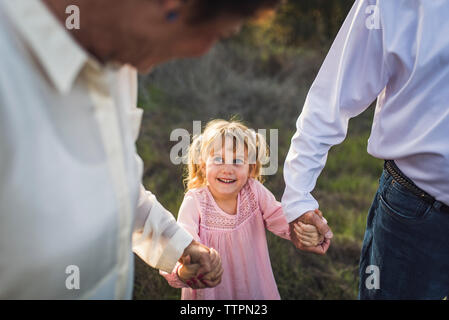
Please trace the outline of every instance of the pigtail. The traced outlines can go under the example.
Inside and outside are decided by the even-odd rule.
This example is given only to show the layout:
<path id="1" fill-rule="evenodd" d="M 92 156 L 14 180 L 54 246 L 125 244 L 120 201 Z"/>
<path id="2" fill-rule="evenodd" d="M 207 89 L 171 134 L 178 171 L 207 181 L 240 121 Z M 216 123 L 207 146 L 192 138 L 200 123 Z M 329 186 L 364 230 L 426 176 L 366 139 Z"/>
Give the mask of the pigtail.
<path id="1" fill-rule="evenodd" d="M 202 139 L 202 135 L 198 135 L 193 138 L 193 142 L 189 147 L 187 155 L 187 163 L 188 165 L 186 178 L 183 180 L 187 190 L 199 187 L 203 185 L 205 177 L 204 176 L 201 168 L 202 158 L 201 151 Z"/>
<path id="2" fill-rule="evenodd" d="M 256 179 L 262 183 L 263 183 L 264 179 L 262 173 L 262 166 L 268 162 L 269 153 L 269 149 L 265 138 L 262 134 L 258 133 L 255 132 L 255 136 L 256 158 L 256 162 L 254 165 L 253 178 Z"/>

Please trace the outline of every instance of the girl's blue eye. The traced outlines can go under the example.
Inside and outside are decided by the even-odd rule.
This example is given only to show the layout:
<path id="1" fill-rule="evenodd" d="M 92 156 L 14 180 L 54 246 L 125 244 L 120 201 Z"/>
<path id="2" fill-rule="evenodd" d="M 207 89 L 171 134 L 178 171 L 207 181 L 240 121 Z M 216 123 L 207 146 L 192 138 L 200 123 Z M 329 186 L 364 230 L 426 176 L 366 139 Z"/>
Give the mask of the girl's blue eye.
<path id="1" fill-rule="evenodd" d="M 223 159 L 220 157 L 215 157 L 213 160 L 214 163 L 217 164 L 221 164 L 223 163 Z"/>
<path id="2" fill-rule="evenodd" d="M 244 163 L 245 162 L 241 159 L 234 159 L 234 164 L 236 164 L 240 165 Z"/>

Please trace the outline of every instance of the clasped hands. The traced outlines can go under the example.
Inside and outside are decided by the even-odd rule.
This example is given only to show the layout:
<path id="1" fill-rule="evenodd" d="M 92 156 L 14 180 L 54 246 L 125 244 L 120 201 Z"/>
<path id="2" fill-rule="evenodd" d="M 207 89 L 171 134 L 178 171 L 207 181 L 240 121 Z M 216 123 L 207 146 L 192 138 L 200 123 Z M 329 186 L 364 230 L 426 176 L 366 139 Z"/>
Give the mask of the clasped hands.
<path id="1" fill-rule="evenodd" d="M 220 257 L 217 251 L 202 244 L 196 241 L 193 241 L 185 250 L 183 255 L 179 260 L 180 264 L 178 265 L 177 272 L 178 277 L 190 287 L 194 289 L 210 288 L 218 285 L 221 281 L 223 270 Z"/>
<path id="2" fill-rule="evenodd" d="M 309 211 L 290 223 L 290 235 L 292 243 L 299 249 L 303 251 L 310 252 L 321 255 L 324 255 L 327 251 L 330 245 L 330 239 L 334 236 L 320 210 L 316 209 L 313 211 Z"/>

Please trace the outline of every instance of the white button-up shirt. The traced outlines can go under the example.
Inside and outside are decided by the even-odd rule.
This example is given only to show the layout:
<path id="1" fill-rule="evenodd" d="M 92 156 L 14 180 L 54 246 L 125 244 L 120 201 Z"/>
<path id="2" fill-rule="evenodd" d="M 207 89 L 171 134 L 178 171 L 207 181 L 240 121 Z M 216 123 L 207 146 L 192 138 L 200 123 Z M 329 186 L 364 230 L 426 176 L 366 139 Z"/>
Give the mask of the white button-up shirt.
<path id="1" fill-rule="evenodd" d="M 360 0 L 355 3 L 340 30 L 307 96 L 303 110 L 297 121 L 297 131 L 293 137 L 284 168 L 286 187 L 282 202 L 288 220 L 292 221 L 307 211 L 317 208 L 318 204 L 310 193 L 314 188 L 317 179 L 325 164 L 329 148 L 342 142 L 346 136 L 349 118 L 359 115 L 378 97 L 371 134 L 368 143 L 368 152 L 376 158 L 395 160 L 399 168 L 421 188 L 443 203 L 449 204 L 449 1 L 409 0 L 383 0 L 373 1 Z"/>
<path id="2" fill-rule="evenodd" d="M 116 66 L 102 67 L 94 60 L 74 41 L 65 29 L 39 0 L 0 0 L 0 283 L 0 299 L 30 298 L 46 299 L 97 298 L 101 299 L 132 298 L 133 260 L 132 249 L 151 265 L 170 273 L 192 237 L 176 224 L 175 220 L 141 184 L 143 165 L 135 150 L 135 141 L 139 132 L 142 110 L 136 107 L 137 85 L 137 72 L 129 66 Z"/>

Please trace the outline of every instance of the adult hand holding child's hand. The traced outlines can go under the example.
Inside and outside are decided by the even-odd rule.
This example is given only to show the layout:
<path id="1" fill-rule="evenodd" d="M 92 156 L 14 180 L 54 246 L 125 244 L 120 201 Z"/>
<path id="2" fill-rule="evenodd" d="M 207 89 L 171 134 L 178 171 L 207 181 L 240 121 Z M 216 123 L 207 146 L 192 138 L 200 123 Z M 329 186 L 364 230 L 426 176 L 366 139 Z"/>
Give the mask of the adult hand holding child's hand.
<path id="1" fill-rule="evenodd" d="M 327 224 L 326 220 L 323 216 L 320 210 L 316 209 L 317 210 L 306 212 L 300 217 L 290 223 L 290 229 L 291 239 L 294 245 L 300 250 L 317 254 L 324 255 L 327 251 L 330 245 L 330 240 L 333 236 L 332 232 Z M 316 231 L 317 228 L 318 234 Z"/>
<path id="2" fill-rule="evenodd" d="M 179 278 L 192 288 L 197 289 L 216 287 L 221 281 L 223 271 L 221 263 L 221 259 L 218 253 L 215 249 L 207 247 L 196 241 L 194 241 L 185 249 L 184 254 L 179 260 L 182 264 L 180 268 L 178 268 L 178 274 Z"/>

